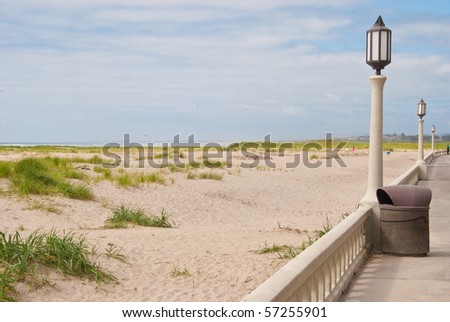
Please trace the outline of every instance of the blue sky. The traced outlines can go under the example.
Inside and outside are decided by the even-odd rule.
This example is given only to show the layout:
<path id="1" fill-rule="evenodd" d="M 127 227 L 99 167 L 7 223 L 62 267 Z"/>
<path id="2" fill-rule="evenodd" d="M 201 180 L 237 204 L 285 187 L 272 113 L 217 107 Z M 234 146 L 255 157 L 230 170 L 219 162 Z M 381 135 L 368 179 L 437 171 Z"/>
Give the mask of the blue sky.
<path id="1" fill-rule="evenodd" d="M 230 1 L 207 0 L 68 0 L 12 1 L 0 0 L 0 142 L 64 142 L 119 141 L 126 132 L 136 141 L 171 141 L 178 133 L 183 142 L 193 133 L 198 140 L 213 141 L 262 140 L 269 132 L 274 140 L 295 140 L 325 137 L 326 131 L 341 136 L 369 134 L 370 86 L 368 78 L 375 73 L 365 62 L 365 33 L 380 15 L 393 33 L 392 63 L 382 72 L 387 78 L 384 95 L 384 133 L 417 133 L 416 103 L 423 97 L 429 106 L 424 126 L 427 132 L 434 122 L 438 133 L 450 133 L 450 10 L 447 1 L 291 0 Z"/>

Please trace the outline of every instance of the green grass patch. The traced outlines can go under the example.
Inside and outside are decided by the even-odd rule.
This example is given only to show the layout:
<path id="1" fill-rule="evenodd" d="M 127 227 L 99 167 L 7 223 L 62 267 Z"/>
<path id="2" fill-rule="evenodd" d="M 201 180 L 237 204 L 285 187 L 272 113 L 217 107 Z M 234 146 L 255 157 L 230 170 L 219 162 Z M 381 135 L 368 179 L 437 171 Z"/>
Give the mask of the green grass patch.
<path id="1" fill-rule="evenodd" d="M 113 177 L 113 180 L 121 187 L 138 187 L 147 184 L 154 183 L 162 185 L 166 184 L 166 179 L 161 172 L 153 172 L 148 174 L 135 172 L 125 172 Z"/>
<path id="2" fill-rule="evenodd" d="M 204 159 L 203 162 L 204 167 L 212 169 L 215 168 L 220 168 L 231 167 L 231 164 L 229 163 L 216 160 L 217 161 L 211 161 L 208 159 Z"/>
<path id="3" fill-rule="evenodd" d="M 64 177 L 69 179 L 84 180 L 88 180 L 88 176 L 85 174 L 75 169 L 71 168 L 68 168 L 64 170 L 63 175 Z"/>
<path id="4" fill-rule="evenodd" d="M 202 162 L 191 161 L 189 162 L 185 165 L 185 168 L 189 170 L 190 169 L 199 169 L 205 166 L 204 165 Z"/>
<path id="5" fill-rule="evenodd" d="M 123 174 L 118 175 L 115 179 L 117 183 L 120 187 L 124 187 L 137 186 L 138 184 L 133 178 L 131 174 L 127 173 L 123 173 Z"/>
<path id="6" fill-rule="evenodd" d="M 183 171 L 187 171 L 186 166 L 185 164 L 176 165 L 171 163 L 172 164 L 168 164 L 166 168 L 172 173 L 183 172 Z"/>
<path id="7" fill-rule="evenodd" d="M 75 157 L 71 158 L 71 160 L 70 161 L 74 163 L 78 163 L 95 164 L 101 164 L 104 162 L 102 158 L 100 156 L 96 155 L 89 158 Z"/>
<path id="8" fill-rule="evenodd" d="M 48 165 L 43 159 L 32 158 L 29 158 L 18 161 L 15 165 L 14 175 L 12 179 L 13 184 L 21 194 L 33 194 L 44 195 L 58 192 L 58 186 L 61 180 L 57 177 L 55 172 L 51 171 Z"/>
<path id="9" fill-rule="evenodd" d="M 293 258 L 298 255 L 301 251 L 297 248 L 289 245 L 278 245 L 274 244 L 271 246 L 266 246 L 260 250 L 259 249 L 258 254 L 265 254 L 276 253 L 279 257 L 281 259 L 289 259 Z"/>
<path id="10" fill-rule="evenodd" d="M 168 214 L 163 210 L 159 216 L 154 215 L 150 216 L 146 215 L 142 209 L 132 209 L 122 205 L 114 209 L 112 215 L 105 222 L 104 228 L 125 228 L 131 225 L 138 226 L 151 227 L 168 228 L 172 228 L 173 225 L 169 218 Z"/>
<path id="11" fill-rule="evenodd" d="M 150 159 L 160 159 L 167 158 L 171 155 L 167 152 L 161 152 L 163 153 L 155 154 L 150 156 Z"/>
<path id="12" fill-rule="evenodd" d="M 60 193 L 70 198 L 85 200 L 94 198 L 94 197 L 88 186 L 80 183 L 76 184 L 71 183 L 68 179 L 85 179 L 86 176 L 73 168 L 71 161 L 69 159 L 61 158 L 46 157 L 44 158 L 27 158 L 14 162 L 0 162 L 0 176 L 4 178 L 8 178 L 11 182 L 13 188 L 21 194 L 26 195 L 32 194 L 37 195 L 50 195 Z"/>
<path id="13" fill-rule="evenodd" d="M 95 172 L 103 175 L 104 179 L 106 179 L 107 180 L 112 179 L 112 170 L 108 168 L 106 168 L 99 166 L 95 166 L 93 170 Z"/>
<path id="14" fill-rule="evenodd" d="M 52 269 L 61 274 L 91 279 L 99 283 L 108 283 L 117 281 L 116 277 L 102 269 L 98 263 L 92 261 L 91 258 L 95 256 L 100 256 L 95 251 L 89 247 L 84 236 L 77 236 L 73 233 L 59 235 L 54 230 L 47 233 L 34 232 L 25 238 L 22 238 L 18 232 L 13 235 L 0 232 L 0 301 L 15 301 L 18 294 L 16 288 L 16 283 L 23 282 L 32 287 L 40 287 L 52 284 L 45 275 L 37 273 Z"/>
<path id="15" fill-rule="evenodd" d="M 212 171 L 208 172 L 204 172 L 198 173 L 191 171 L 189 171 L 186 177 L 187 179 L 192 180 L 200 179 L 215 180 L 222 180 L 223 178 L 223 174 L 217 173 Z"/>
<path id="16" fill-rule="evenodd" d="M 223 179 L 223 175 L 222 174 L 210 171 L 211 172 L 203 172 L 197 175 L 199 179 L 218 180 L 222 180 Z"/>
<path id="17" fill-rule="evenodd" d="M 165 178 L 161 173 L 157 172 L 153 172 L 149 174 L 144 174 L 140 176 L 142 182 L 143 180 L 143 183 L 156 183 L 162 185 L 166 183 L 166 179 Z"/>
<path id="18" fill-rule="evenodd" d="M 87 200 L 92 200 L 94 199 L 94 195 L 88 186 L 87 186 L 83 184 L 72 184 L 67 182 L 63 182 L 58 187 L 60 192 L 67 197 L 72 198 L 70 199 Z"/>
<path id="19" fill-rule="evenodd" d="M 14 167 L 14 163 L 12 162 L 4 161 L 0 161 L 0 178 L 10 178 L 13 172 Z"/>

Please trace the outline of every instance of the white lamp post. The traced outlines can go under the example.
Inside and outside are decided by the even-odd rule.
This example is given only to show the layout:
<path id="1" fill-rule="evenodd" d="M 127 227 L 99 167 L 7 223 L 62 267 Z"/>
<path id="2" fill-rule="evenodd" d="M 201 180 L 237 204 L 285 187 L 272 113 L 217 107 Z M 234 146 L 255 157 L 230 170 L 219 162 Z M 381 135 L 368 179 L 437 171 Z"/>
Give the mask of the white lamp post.
<path id="1" fill-rule="evenodd" d="M 426 110 L 427 104 L 421 98 L 421 100 L 417 105 L 417 115 L 419 116 L 418 125 L 418 157 L 417 164 L 425 164 L 424 156 L 423 143 L 423 125 L 424 121 L 423 118 L 426 114 Z"/>
<path id="2" fill-rule="evenodd" d="M 381 16 L 379 16 L 373 27 L 367 31 L 366 38 L 366 63 L 373 67 L 376 71 L 376 75 L 369 78 L 371 83 L 372 94 L 371 103 L 370 134 L 368 182 L 368 188 L 366 194 L 361 201 L 367 204 L 377 204 L 376 190 L 383 185 L 383 164 L 382 160 L 383 154 L 383 138 L 382 134 L 383 130 L 383 89 L 386 77 L 381 74 L 381 70 L 391 62 L 391 30 L 385 26 Z"/>
<path id="3" fill-rule="evenodd" d="M 436 126 L 433 124 L 431 129 L 432 133 L 432 153 L 436 152 L 435 151 L 435 138 Z"/>
<path id="4" fill-rule="evenodd" d="M 370 77 L 371 89 L 371 101 L 370 134 L 369 158 L 368 169 L 368 186 L 367 191 L 361 201 L 362 204 L 373 206 L 378 204 L 376 194 L 376 190 L 383 186 L 383 90 L 386 77 L 381 74 L 381 70 L 391 62 L 391 47 L 392 35 L 391 30 L 386 27 L 380 15 L 373 27 L 366 32 L 366 63 L 371 66 L 376 71 L 376 75 Z M 373 207 L 372 230 L 371 240 L 375 249 L 380 249 L 380 230 L 379 211 L 378 207 Z"/>

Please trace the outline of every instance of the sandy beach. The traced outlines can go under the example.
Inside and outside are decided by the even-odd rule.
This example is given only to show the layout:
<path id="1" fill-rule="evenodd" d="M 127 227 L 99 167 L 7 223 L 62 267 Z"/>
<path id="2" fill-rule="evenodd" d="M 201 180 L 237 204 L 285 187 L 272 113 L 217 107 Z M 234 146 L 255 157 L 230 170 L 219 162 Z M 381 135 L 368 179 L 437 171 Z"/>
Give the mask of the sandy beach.
<path id="1" fill-rule="evenodd" d="M 101 250 L 116 245 L 127 258 L 127 263 L 104 257 L 97 258 L 101 266 L 118 278 L 118 283 L 99 285 L 92 281 L 66 276 L 50 271 L 49 278 L 55 285 L 33 289 L 25 284 L 18 285 L 18 301 L 239 301 L 285 264 L 289 259 L 281 259 L 277 253 L 259 254 L 260 249 L 276 244 L 298 246 L 329 222 L 333 226 L 354 210 L 366 190 L 368 156 L 364 153 L 355 154 L 342 155 L 346 168 L 331 159 L 332 167 L 326 167 L 324 159 L 310 160 L 323 162 L 321 166 L 314 169 L 301 165 L 291 169 L 284 166 L 293 159 L 292 154 L 271 157 L 276 165 L 274 169 L 262 164 L 255 168 L 248 169 L 236 166 L 211 170 L 221 176 L 220 180 L 189 178 L 187 172 L 164 172 L 150 168 L 138 169 L 135 158 L 130 168 L 123 171 L 161 172 L 165 178 L 165 184 L 148 183 L 135 187 L 121 187 L 109 180 L 95 180 L 100 174 L 93 171 L 93 165 L 79 165 L 81 171 L 90 177 L 89 185 L 96 198 L 88 201 L 70 199 L 59 195 L 45 196 L 28 195 L 24 196 L 8 192 L 10 188 L 7 179 L 0 179 L 0 230 L 9 233 L 19 232 L 24 236 L 36 230 L 47 231 L 53 229 L 85 235 L 90 245 L 95 245 Z M 160 214 L 164 209 L 175 228 L 130 227 L 121 229 L 105 229 L 104 225 L 112 210 L 122 205 L 142 209 L 149 214 Z M 416 159 L 416 152 L 396 152 L 384 156 L 384 181 L 386 185 L 413 165 Z M 0 160 L 15 160 L 31 156 L 40 157 L 44 154 L 2 153 Z M 52 212 L 32 206 L 37 204 L 52 205 Z M 198 174 L 212 171 L 209 169 L 194 169 L 188 173 Z"/>

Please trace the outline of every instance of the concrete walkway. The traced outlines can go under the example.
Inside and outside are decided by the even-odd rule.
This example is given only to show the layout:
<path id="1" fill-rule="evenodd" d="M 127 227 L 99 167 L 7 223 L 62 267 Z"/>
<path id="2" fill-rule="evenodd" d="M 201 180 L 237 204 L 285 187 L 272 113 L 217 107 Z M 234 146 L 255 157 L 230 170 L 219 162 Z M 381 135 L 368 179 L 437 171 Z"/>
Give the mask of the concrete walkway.
<path id="1" fill-rule="evenodd" d="M 435 159 L 428 167 L 428 173 L 427 180 L 419 181 L 418 185 L 430 188 L 433 194 L 430 206 L 430 251 L 426 257 L 408 257 L 384 255 L 373 255 L 360 271 L 351 285 L 347 294 L 342 297 L 340 301 L 379 302 L 437 302 L 450 301 L 450 156 L 445 155 Z"/>

